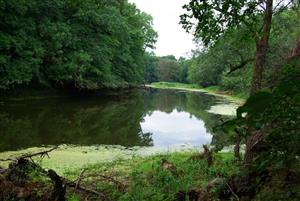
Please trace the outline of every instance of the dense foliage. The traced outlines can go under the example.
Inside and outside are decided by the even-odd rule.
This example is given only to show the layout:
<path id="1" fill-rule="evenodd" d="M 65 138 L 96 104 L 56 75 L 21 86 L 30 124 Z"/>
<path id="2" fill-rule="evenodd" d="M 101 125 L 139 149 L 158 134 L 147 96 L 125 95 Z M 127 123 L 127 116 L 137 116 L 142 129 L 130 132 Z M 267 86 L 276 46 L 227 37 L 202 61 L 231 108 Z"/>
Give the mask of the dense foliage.
<path id="1" fill-rule="evenodd" d="M 144 73 L 144 54 L 146 48 L 152 48 L 157 35 L 152 28 L 152 18 L 145 13 L 141 12 L 133 5 L 124 0 L 42 0 L 1 0 L 0 6 L 0 89 L 9 89 L 18 85 L 31 84 L 41 84 L 58 87 L 74 87 L 80 89 L 97 89 L 103 87 L 111 87 L 126 86 L 143 82 Z"/>

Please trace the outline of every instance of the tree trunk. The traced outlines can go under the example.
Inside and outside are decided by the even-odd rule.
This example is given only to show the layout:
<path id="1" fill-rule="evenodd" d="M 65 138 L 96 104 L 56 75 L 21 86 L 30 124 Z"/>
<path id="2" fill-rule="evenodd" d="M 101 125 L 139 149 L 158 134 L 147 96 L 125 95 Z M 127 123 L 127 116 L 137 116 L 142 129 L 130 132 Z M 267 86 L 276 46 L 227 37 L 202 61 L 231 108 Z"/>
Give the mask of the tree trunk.
<path id="1" fill-rule="evenodd" d="M 273 0 L 266 0 L 266 7 L 264 19 L 263 24 L 262 35 L 260 39 L 256 42 L 256 57 L 253 75 L 251 90 L 251 95 L 252 95 L 261 89 L 262 83 L 262 79 L 263 69 L 265 62 L 267 54 L 269 43 L 269 39 L 272 21 L 273 11 Z"/>
<path id="2" fill-rule="evenodd" d="M 256 57 L 254 69 L 253 74 L 251 90 L 251 95 L 255 94 L 257 92 L 261 89 L 262 85 L 262 78 L 263 70 L 267 55 L 269 43 L 269 39 L 271 28 L 273 12 L 273 0 L 266 0 L 266 8 L 264 18 L 261 38 L 256 42 Z M 257 140 L 261 138 L 259 137 L 255 131 L 249 128 L 247 133 L 251 134 L 246 143 L 246 149 L 244 162 L 246 166 L 252 163 L 254 155 L 252 149 Z"/>
<path id="3" fill-rule="evenodd" d="M 246 143 L 246 149 L 245 153 L 244 164 L 247 166 L 251 165 L 252 162 L 254 157 L 254 152 L 253 150 L 258 143 L 263 140 L 263 134 L 260 130 L 254 131 L 252 129 L 251 134 L 251 136 L 249 138 Z"/>
<path id="4" fill-rule="evenodd" d="M 235 160 L 237 161 L 241 161 L 240 151 L 240 147 L 241 137 L 239 133 L 237 133 L 236 139 L 236 143 L 234 148 L 234 152 Z"/>

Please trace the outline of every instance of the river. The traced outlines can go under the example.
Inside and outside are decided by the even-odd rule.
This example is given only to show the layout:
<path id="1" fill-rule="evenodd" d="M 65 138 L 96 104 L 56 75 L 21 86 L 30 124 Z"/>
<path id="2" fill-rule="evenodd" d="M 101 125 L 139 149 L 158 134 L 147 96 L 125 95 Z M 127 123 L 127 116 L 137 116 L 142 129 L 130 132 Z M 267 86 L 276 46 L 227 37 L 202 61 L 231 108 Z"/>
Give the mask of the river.
<path id="1" fill-rule="evenodd" d="M 144 90 L 136 90 L 118 95 L 97 95 L 75 96 L 34 100 L 12 101 L 3 102 L 0 106 L 0 157 L 4 158 L 15 153 L 21 153 L 36 148 L 53 145 L 60 145 L 66 147 L 83 147 L 88 150 L 79 152 L 88 153 L 90 149 L 99 150 L 103 147 L 121 147 L 128 150 L 138 147 L 150 147 L 156 150 L 178 147 L 183 148 L 198 147 L 204 144 L 210 144 L 216 137 L 213 128 L 233 115 L 237 105 L 224 98 L 204 93 L 178 90 L 146 89 Z"/>

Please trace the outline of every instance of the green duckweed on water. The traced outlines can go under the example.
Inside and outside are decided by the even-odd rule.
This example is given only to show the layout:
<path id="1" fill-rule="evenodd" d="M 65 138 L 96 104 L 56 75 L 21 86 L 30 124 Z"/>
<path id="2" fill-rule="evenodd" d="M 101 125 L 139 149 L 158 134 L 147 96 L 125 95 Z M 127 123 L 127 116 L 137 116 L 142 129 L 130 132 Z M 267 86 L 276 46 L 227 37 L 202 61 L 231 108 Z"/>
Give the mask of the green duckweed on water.
<path id="1" fill-rule="evenodd" d="M 152 155 L 166 154 L 175 152 L 180 151 L 196 151 L 196 148 L 191 146 L 175 146 L 170 148 L 156 147 L 134 147 L 128 148 L 121 146 L 108 145 L 90 146 L 60 145 L 57 149 L 49 153 L 49 157 L 39 158 L 41 157 L 34 157 L 33 159 L 37 161 L 42 167 L 49 169 L 55 169 L 58 173 L 62 174 L 66 171 L 74 170 L 75 171 L 90 165 L 105 163 L 121 160 L 128 160 L 137 157 L 146 157 Z M 50 148 L 42 147 L 34 147 L 32 148 L 24 149 L 17 151 L 9 151 L 0 153 L 0 159 L 14 158 L 27 154 L 37 153 L 43 151 L 47 150 Z M 0 163 L 1 166 L 6 167 L 9 165 L 9 161 Z"/>

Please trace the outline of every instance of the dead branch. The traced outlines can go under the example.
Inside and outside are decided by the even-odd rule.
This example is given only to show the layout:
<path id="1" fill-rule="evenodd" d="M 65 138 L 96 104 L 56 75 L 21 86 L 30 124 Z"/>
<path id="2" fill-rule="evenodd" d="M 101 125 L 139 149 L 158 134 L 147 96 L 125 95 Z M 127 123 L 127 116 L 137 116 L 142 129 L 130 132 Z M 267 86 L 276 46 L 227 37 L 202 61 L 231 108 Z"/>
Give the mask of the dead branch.
<path id="1" fill-rule="evenodd" d="M 0 159 L 0 162 L 13 161 L 17 161 L 21 159 L 27 159 L 27 158 L 31 160 L 33 163 L 32 157 L 39 156 L 42 158 L 44 158 L 46 155 L 49 159 L 50 158 L 49 155 L 49 153 L 57 149 L 59 147 L 57 146 L 54 147 L 48 150 L 35 153 L 31 154 L 25 154 L 15 158 L 12 158 Z"/>
<path id="2" fill-rule="evenodd" d="M 102 198 L 108 199 L 108 198 L 105 194 L 92 189 L 86 188 L 81 186 L 77 186 L 77 189 L 85 192 L 91 194 L 95 195 Z M 74 182 L 70 182 L 66 184 L 67 187 L 76 188 L 76 183 Z"/>
<path id="3" fill-rule="evenodd" d="M 83 176 L 85 171 L 84 168 L 80 173 L 76 180 L 74 181 L 67 182 L 65 185 L 67 187 L 74 188 L 74 192 L 76 192 L 78 190 L 91 194 L 95 195 L 104 199 L 108 199 L 108 198 L 104 193 L 96 191 L 96 190 L 91 189 L 84 187 L 81 186 L 80 183 L 84 178 Z M 89 177 L 88 175 L 87 177 Z"/>
<path id="4" fill-rule="evenodd" d="M 123 183 L 122 182 L 117 180 L 111 176 L 104 175 L 96 173 L 94 174 L 89 174 L 85 176 L 85 178 L 96 177 L 100 177 L 108 181 L 113 183 L 118 186 L 123 186 L 125 189 L 127 185 Z"/>
<path id="5" fill-rule="evenodd" d="M 95 176 L 102 177 L 104 179 L 105 179 L 115 184 L 120 190 L 124 191 L 126 189 L 127 185 L 126 185 L 121 182 L 117 180 L 112 177 L 111 177 L 104 175 L 98 174 Z"/>
<path id="6" fill-rule="evenodd" d="M 24 159 L 27 158 L 31 158 L 37 156 L 41 156 L 39 157 L 44 158 L 46 155 L 49 159 L 50 158 L 49 155 L 49 153 L 57 149 L 59 147 L 57 146 L 54 147 L 48 150 L 35 153 L 31 154 L 25 154 L 17 158 L 17 159 L 24 158 Z"/>

